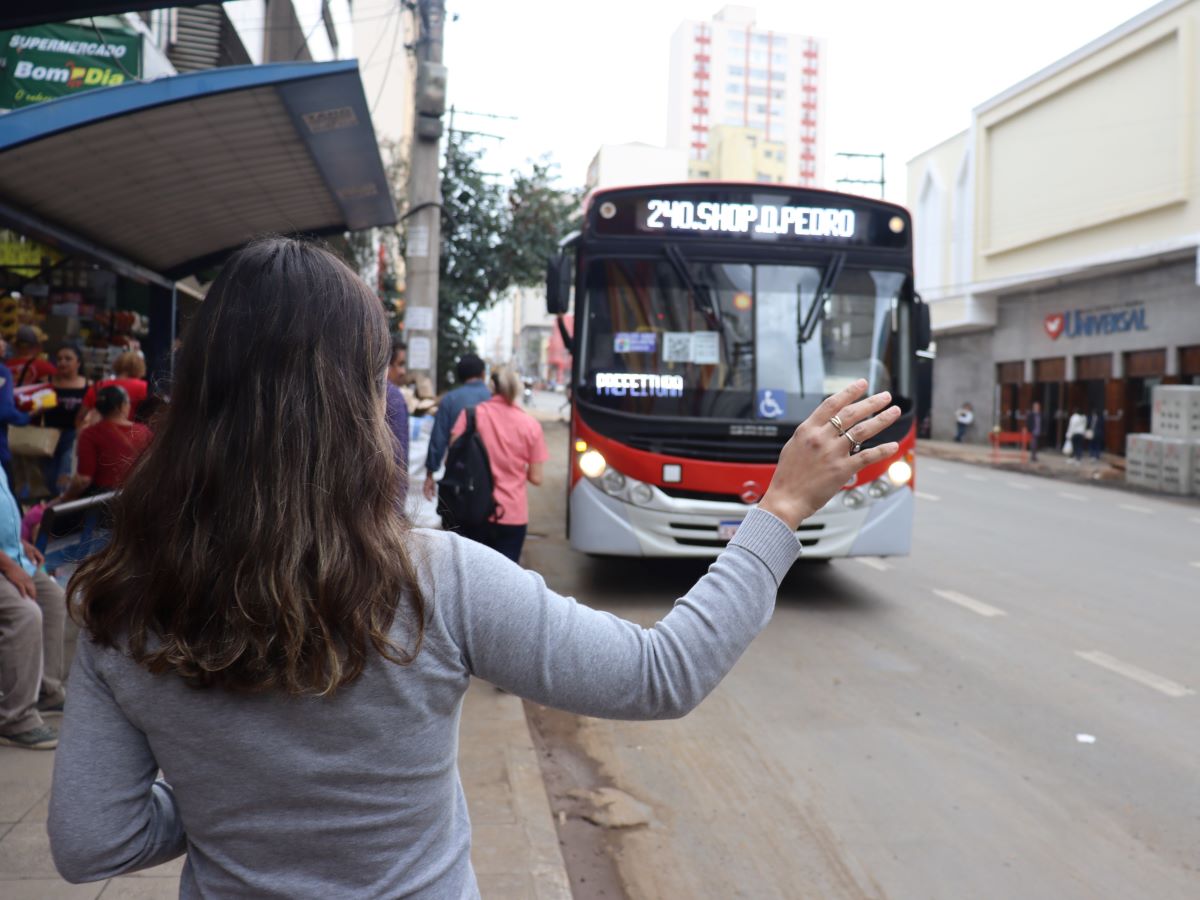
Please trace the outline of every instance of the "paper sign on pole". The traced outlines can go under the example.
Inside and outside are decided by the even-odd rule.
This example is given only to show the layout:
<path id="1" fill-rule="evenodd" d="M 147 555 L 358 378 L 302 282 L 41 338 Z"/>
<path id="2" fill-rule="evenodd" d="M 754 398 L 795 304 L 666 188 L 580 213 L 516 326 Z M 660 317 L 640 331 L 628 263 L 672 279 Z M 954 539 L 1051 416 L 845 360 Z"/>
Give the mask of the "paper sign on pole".
<path id="1" fill-rule="evenodd" d="M 408 367 L 415 370 L 431 369 L 431 340 L 426 337 L 411 337 L 408 342 L 408 350 L 407 363 Z"/>

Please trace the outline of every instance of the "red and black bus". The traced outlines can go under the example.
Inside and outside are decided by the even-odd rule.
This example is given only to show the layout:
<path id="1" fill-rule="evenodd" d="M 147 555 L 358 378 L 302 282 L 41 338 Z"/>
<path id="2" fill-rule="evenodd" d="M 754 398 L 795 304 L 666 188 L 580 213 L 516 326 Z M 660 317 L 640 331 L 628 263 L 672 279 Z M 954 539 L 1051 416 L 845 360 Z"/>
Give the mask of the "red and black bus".
<path id="1" fill-rule="evenodd" d="M 586 201 L 582 229 L 564 238 L 547 271 L 549 312 L 563 316 L 574 302 L 568 531 L 572 547 L 593 554 L 625 556 L 713 556 L 727 543 L 750 507 L 762 498 L 785 440 L 823 399 L 855 379 L 867 378 L 871 392 L 890 389 L 903 416 L 873 442 L 900 441 L 898 456 L 870 467 L 798 530 L 807 557 L 905 555 L 911 544 L 918 355 L 929 343 L 929 315 L 913 288 L 911 216 L 900 206 L 852 195 L 772 185 L 696 182 L 597 190 Z"/>

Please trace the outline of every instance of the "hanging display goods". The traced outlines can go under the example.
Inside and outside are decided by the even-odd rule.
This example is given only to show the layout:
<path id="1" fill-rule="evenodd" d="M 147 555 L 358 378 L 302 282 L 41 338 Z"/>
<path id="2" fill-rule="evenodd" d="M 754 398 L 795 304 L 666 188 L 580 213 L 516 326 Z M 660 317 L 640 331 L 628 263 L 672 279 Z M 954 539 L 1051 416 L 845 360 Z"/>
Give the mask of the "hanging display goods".
<path id="1" fill-rule="evenodd" d="M 96 88 L 123 84 L 130 76 L 141 77 L 141 36 L 131 31 L 97 29 L 65 24 L 55 24 L 0 32 L 0 109 L 14 109 Z"/>

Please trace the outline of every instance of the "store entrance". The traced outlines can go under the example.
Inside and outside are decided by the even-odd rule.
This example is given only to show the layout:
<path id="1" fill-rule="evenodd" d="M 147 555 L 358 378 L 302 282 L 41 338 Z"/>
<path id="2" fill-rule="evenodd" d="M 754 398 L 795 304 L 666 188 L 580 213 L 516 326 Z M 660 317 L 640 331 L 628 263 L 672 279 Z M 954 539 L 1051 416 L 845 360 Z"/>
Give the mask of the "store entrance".
<path id="1" fill-rule="evenodd" d="M 1067 418 L 1069 414 L 1065 386 L 1065 357 L 1054 358 L 1034 361 L 1034 382 L 1033 399 L 1041 402 L 1043 421 L 1043 430 L 1040 442 L 1042 446 L 1061 446 L 1064 439 Z"/>
<path id="2" fill-rule="evenodd" d="M 1104 449 L 1108 449 L 1110 424 L 1118 412 L 1119 404 L 1113 409 L 1108 408 L 1108 384 L 1112 375 L 1112 353 L 1075 357 L 1075 380 L 1070 385 L 1068 393 L 1069 401 L 1069 411 L 1079 409 L 1087 418 L 1090 427 L 1099 432 L 1095 435 Z"/>
<path id="3" fill-rule="evenodd" d="M 1154 387 L 1163 383 L 1166 364 L 1166 349 L 1128 352 L 1124 355 L 1125 385 L 1124 408 L 1125 434 L 1149 433 L 1151 429 L 1152 394 Z"/>
<path id="4" fill-rule="evenodd" d="M 994 423 L 1002 431 L 1018 431 L 1023 427 L 1025 411 L 1021 402 L 1021 385 L 1023 381 L 1024 363 L 1019 361 L 997 364 L 995 407 L 993 411 Z"/>

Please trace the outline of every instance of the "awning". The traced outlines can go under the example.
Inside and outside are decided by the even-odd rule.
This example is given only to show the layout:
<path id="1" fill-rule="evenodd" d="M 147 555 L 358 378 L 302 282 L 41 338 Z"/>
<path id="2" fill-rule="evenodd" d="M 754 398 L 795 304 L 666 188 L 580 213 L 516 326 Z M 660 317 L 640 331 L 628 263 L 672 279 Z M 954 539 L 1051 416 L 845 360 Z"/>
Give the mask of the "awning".
<path id="1" fill-rule="evenodd" d="M 396 223 L 396 215 L 355 60 L 324 63 L 292 63 L 223 68 L 97 90 L 28 107 L 0 117 L 0 222 L 64 250 L 98 256 L 98 248 L 152 272 L 179 279 L 220 258 L 251 237 L 268 233 L 328 234 Z"/>

